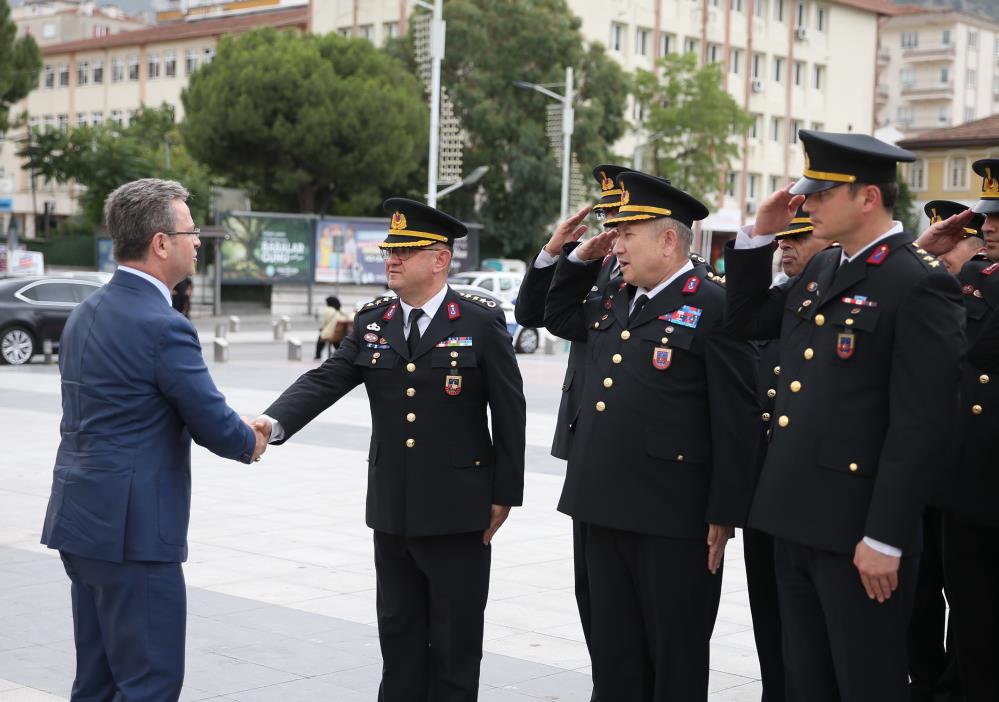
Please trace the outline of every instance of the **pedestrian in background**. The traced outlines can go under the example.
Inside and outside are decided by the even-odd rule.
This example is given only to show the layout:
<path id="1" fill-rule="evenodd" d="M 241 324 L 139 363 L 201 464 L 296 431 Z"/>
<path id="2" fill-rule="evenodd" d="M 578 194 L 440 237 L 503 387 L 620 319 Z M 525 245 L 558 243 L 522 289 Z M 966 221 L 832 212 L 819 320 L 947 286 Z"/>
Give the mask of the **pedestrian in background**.
<path id="1" fill-rule="evenodd" d="M 333 349 L 338 348 L 345 332 L 346 324 L 349 320 L 346 315 L 341 312 L 341 304 L 337 296 L 327 296 L 326 301 L 327 306 L 320 312 L 320 324 L 314 360 L 321 360 L 323 352 L 329 344 Z M 344 321 L 344 327 L 338 327 L 339 323 Z"/>

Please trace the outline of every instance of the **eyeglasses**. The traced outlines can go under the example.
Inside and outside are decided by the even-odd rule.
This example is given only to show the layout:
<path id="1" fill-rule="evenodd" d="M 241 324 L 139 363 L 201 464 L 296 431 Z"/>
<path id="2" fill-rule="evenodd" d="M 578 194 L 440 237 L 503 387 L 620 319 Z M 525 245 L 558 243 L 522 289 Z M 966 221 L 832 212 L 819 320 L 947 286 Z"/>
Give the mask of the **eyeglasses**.
<path id="1" fill-rule="evenodd" d="M 179 231 L 161 232 L 169 236 L 186 235 L 200 237 L 201 232 L 200 228 L 195 228 L 190 231 Z"/>
<path id="2" fill-rule="evenodd" d="M 447 250 L 443 248 L 393 247 L 391 248 L 381 248 L 380 252 L 383 260 L 386 261 L 394 256 L 403 261 L 407 261 L 418 253 L 427 251 L 436 252 Z"/>

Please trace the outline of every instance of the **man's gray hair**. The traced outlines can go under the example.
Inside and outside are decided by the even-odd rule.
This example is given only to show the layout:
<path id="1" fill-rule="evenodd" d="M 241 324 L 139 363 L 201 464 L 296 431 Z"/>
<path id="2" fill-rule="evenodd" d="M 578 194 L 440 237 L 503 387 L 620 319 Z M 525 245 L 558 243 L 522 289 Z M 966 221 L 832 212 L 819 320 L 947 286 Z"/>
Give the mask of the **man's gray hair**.
<path id="1" fill-rule="evenodd" d="M 127 183 L 117 188 L 107 197 L 104 207 L 104 220 L 113 245 L 113 255 L 118 262 L 140 261 L 145 259 L 151 240 L 155 233 L 173 231 L 176 225 L 173 204 L 175 200 L 187 201 L 189 191 L 176 181 L 147 178 Z"/>
<path id="2" fill-rule="evenodd" d="M 693 237 L 693 232 L 687 225 L 680 221 L 669 217 L 660 218 L 661 226 L 659 230 L 662 234 L 668 229 L 673 229 L 677 234 L 679 246 L 685 255 L 689 256 L 692 247 Z"/>

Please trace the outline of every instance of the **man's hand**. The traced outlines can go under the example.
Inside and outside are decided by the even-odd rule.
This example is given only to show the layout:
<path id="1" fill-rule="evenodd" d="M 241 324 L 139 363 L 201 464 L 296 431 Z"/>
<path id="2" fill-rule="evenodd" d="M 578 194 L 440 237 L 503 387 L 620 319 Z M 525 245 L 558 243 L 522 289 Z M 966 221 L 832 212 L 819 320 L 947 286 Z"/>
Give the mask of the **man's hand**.
<path id="1" fill-rule="evenodd" d="M 577 241 L 587 231 L 588 226 L 580 224 L 590 212 L 590 206 L 585 206 L 576 213 L 572 215 L 558 225 L 551 237 L 544 247 L 545 251 L 552 256 L 558 256 L 566 243 Z"/>
<path id="2" fill-rule="evenodd" d="M 491 509 L 490 526 L 483 534 L 483 545 L 490 545 L 492 539 L 496 532 L 508 517 L 511 509 L 510 506 L 492 504 Z"/>
<path id="3" fill-rule="evenodd" d="M 576 248 L 574 252 L 582 261 L 587 262 L 603 258 L 611 252 L 618 235 L 618 230 L 614 228 L 605 231 L 589 239 Z"/>
<path id="4" fill-rule="evenodd" d="M 898 588 L 898 570 L 900 562 L 900 558 L 884 554 L 870 547 L 861 540 L 857 545 L 855 550 L 854 563 L 859 572 L 862 583 L 869 597 L 882 603 L 891 597 L 891 593 Z"/>
<path id="5" fill-rule="evenodd" d="M 251 425 L 255 430 L 260 432 L 264 436 L 265 440 L 269 443 L 272 434 L 273 426 L 272 422 L 268 418 L 261 416 L 254 420 Z"/>
<path id="6" fill-rule="evenodd" d="M 713 524 L 709 524 L 707 540 L 708 550 L 708 561 L 707 566 L 709 571 L 714 575 L 717 571 L 721 564 L 727 542 L 734 534 L 734 527 Z"/>
<path id="7" fill-rule="evenodd" d="M 752 234 L 754 236 L 773 234 L 786 228 L 796 214 L 798 209 L 805 200 L 805 195 L 793 195 L 789 192 L 793 184 L 789 183 L 788 185 L 767 197 L 759 207 L 753 229 Z"/>
<path id="8" fill-rule="evenodd" d="M 266 450 L 270 434 L 269 422 L 262 422 L 267 425 L 266 435 L 258 425 L 259 419 L 251 422 L 245 415 L 242 419 L 254 432 L 255 436 L 255 446 L 252 457 L 253 462 L 257 462 Z"/>
<path id="9" fill-rule="evenodd" d="M 946 253 L 953 249 L 966 235 L 964 229 L 975 215 L 970 208 L 948 218 L 930 225 L 920 236 L 915 243 L 931 254 L 938 256 Z"/>

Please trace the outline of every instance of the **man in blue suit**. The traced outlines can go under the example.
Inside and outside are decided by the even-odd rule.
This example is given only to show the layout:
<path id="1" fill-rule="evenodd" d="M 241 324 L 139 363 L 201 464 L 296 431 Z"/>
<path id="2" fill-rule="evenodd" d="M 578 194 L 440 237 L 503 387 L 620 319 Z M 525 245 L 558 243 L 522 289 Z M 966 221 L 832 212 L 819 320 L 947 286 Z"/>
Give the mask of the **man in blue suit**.
<path id="1" fill-rule="evenodd" d="M 178 182 L 145 179 L 123 185 L 108 196 L 103 213 L 119 267 L 110 283 L 73 310 L 62 336 L 59 355 L 63 409 L 60 442 L 41 543 L 59 551 L 71 585 L 77 665 L 71 700 L 82 702 L 172 702 L 178 700 L 183 682 L 186 620 L 186 595 L 181 563 L 186 560 L 191 490 L 191 439 L 219 455 L 246 463 L 258 459 L 267 444 L 227 404 L 209 376 L 194 326 L 171 306 L 170 289 L 194 271 L 200 241 L 185 201 L 189 193 Z"/>

